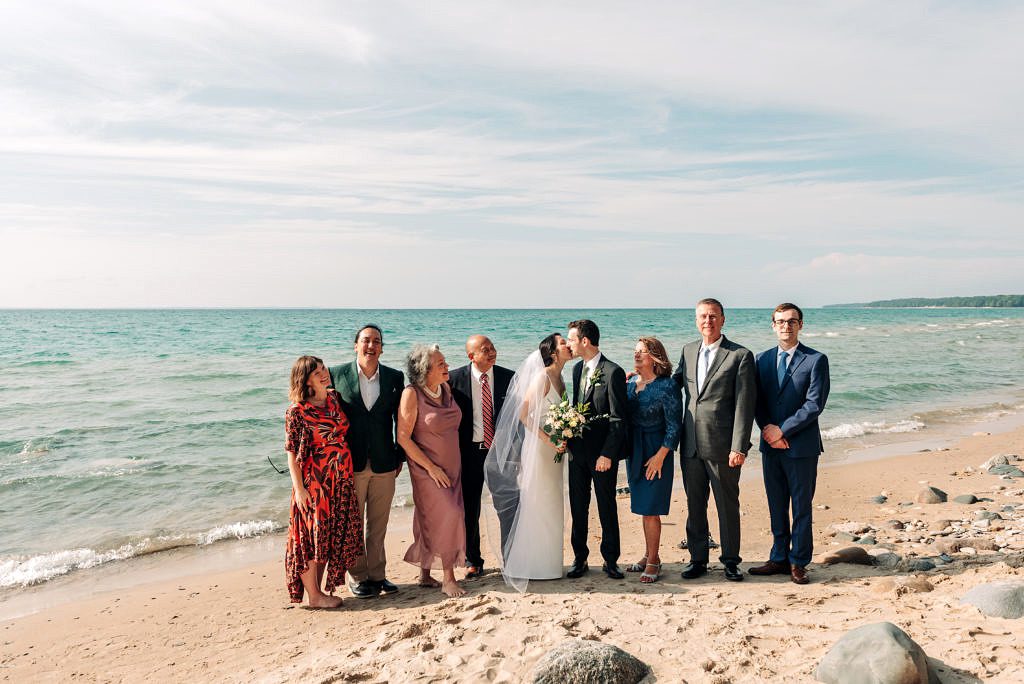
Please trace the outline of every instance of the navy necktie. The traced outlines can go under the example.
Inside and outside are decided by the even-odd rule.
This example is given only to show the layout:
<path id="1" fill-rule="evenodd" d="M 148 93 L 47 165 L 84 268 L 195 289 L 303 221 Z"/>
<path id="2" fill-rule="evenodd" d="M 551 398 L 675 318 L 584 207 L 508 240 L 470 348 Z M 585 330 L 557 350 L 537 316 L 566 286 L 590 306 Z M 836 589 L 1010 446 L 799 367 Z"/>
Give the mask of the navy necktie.
<path id="1" fill-rule="evenodd" d="M 788 352 L 784 351 L 780 351 L 778 358 L 777 374 L 778 382 L 778 387 L 781 388 L 786 375 L 787 367 L 786 360 L 788 356 Z"/>

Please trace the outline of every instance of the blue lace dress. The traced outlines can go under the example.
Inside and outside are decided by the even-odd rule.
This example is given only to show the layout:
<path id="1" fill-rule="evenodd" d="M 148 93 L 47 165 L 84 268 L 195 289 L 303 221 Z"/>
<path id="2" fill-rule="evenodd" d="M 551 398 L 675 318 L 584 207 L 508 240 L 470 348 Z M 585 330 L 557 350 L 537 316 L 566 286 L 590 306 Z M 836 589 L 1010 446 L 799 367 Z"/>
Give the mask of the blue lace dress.
<path id="1" fill-rule="evenodd" d="M 631 512 L 640 515 L 668 515 L 672 491 L 674 465 L 674 452 L 679 445 L 682 416 L 682 406 L 679 388 L 671 377 L 658 377 L 639 392 L 636 391 L 636 376 L 627 383 L 627 397 L 630 417 L 632 448 L 627 462 L 627 473 L 631 496 Z M 670 450 L 663 463 L 661 477 L 653 480 L 646 480 L 644 463 L 652 457 L 663 445 Z"/>

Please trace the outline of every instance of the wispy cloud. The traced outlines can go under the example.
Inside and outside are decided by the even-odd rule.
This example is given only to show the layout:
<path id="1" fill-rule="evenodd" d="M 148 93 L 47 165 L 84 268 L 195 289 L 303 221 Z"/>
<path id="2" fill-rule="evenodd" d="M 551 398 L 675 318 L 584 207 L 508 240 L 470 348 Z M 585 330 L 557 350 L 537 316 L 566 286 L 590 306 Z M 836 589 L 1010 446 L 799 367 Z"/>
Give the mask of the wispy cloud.
<path id="1" fill-rule="evenodd" d="M 643 13 L 627 3 L 309 2 L 290 7 L 260 2 L 34 4 L 13 2 L 0 29 L 0 143 L 0 306 L 237 305 L 338 305 L 332 295 L 311 301 L 291 282 L 292 264 L 310 260 L 325 271 L 349 263 L 353 277 L 372 278 L 382 258 L 396 267 L 355 305 L 531 305 L 551 289 L 503 287 L 481 302 L 461 286 L 461 277 L 494 273 L 475 256 L 494 253 L 501 267 L 598 283 L 585 291 L 566 290 L 572 303 L 618 305 L 653 296 L 666 306 L 720 282 L 737 303 L 757 304 L 773 290 L 763 283 L 797 269 L 818 302 L 910 294 L 912 286 L 987 292 L 1019 273 L 1024 135 L 1017 120 L 1024 98 L 1015 75 L 1024 69 L 1024 55 L 1017 47 L 1024 11 L 1010 4 L 849 3 L 650 3 Z M 455 259 L 475 264 L 432 277 L 434 292 L 423 293 L 418 274 Z M 959 258 L 979 268 L 970 278 L 930 279 Z"/>

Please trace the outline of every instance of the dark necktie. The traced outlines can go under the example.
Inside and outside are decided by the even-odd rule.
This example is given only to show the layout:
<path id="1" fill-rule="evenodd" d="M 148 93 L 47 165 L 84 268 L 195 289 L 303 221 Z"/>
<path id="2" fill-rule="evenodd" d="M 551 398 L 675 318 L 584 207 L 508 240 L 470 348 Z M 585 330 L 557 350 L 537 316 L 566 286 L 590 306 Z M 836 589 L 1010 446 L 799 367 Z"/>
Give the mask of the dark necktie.
<path id="1" fill-rule="evenodd" d="M 493 406 L 493 401 L 487 374 L 481 374 L 481 410 L 484 436 L 483 443 L 486 448 L 490 448 L 494 435 Z"/>
<path id="2" fill-rule="evenodd" d="M 780 351 L 778 358 L 777 374 L 778 382 L 778 387 L 781 388 L 786 375 L 787 369 L 786 360 L 788 356 L 788 352 L 784 351 Z"/>

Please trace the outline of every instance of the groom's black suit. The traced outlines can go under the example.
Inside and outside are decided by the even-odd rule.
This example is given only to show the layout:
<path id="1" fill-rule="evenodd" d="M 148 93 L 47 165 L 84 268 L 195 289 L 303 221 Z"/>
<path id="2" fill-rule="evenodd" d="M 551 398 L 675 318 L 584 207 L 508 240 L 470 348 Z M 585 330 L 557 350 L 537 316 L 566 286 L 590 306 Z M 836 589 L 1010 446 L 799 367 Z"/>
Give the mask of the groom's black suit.
<path id="1" fill-rule="evenodd" d="M 587 544 L 591 489 L 593 485 L 602 530 L 601 553 L 605 563 L 614 567 L 620 555 L 620 542 L 616 499 L 616 488 L 618 461 L 625 457 L 627 445 L 627 400 L 625 374 L 622 368 L 602 355 L 596 367 L 599 377 L 596 383 L 591 383 L 581 398 L 580 393 L 583 383 L 584 361 L 579 362 L 573 369 L 573 403 L 590 403 L 590 415 L 608 414 L 608 418 L 597 419 L 584 430 L 582 437 L 570 440 L 569 445 L 571 456 L 568 466 L 569 494 L 572 523 L 571 542 L 577 565 L 585 562 L 590 554 Z M 611 468 L 603 473 L 595 470 L 596 461 L 602 455 L 612 460 Z"/>

